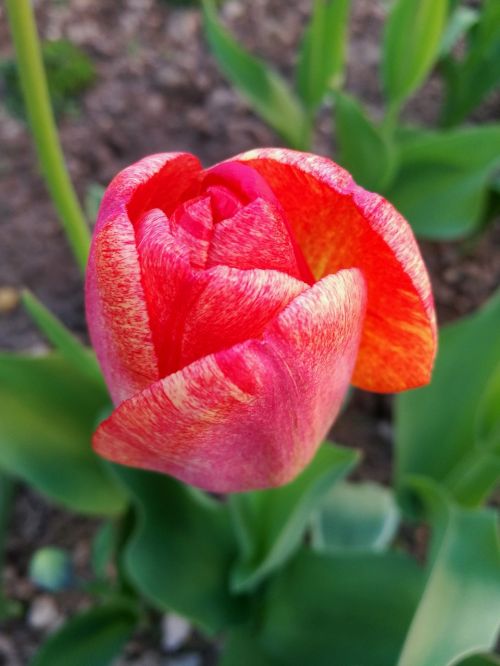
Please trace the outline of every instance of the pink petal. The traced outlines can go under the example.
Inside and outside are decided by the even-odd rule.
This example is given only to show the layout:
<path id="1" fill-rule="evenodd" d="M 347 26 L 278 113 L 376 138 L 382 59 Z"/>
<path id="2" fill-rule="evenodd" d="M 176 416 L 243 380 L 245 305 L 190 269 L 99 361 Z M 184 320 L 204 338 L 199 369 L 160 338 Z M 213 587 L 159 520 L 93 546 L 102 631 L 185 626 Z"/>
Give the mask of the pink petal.
<path id="1" fill-rule="evenodd" d="M 87 321 L 92 341 L 115 405 L 159 379 L 158 365 L 151 334 L 137 254 L 134 229 L 129 214 L 134 218 L 141 210 L 150 208 L 153 201 L 159 197 L 163 206 L 173 205 L 184 192 L 200 180 L 200 168 L 197 159 L 187 154 L 166 153 L 145 158 L 118 174 L 107 189 L 100 209 L 87 269 L 86 298 Z"/>
<path id="2" fill-rule="evenodd" d="M 99 428 L 94 437 L 94 448 L 103 456 L 120 463 L 167 473 L 194 485 L 216 492 L 235 492 L 280 485 L 292 480 L 311 459 L 334 419 L 349 383 L 357 352 L 365 308 L 365 286 L 359 270 L 350 270 L 328 276 L 295 298 L 266 328 L 261 338 L 250 340 L 213 355 L 207 356 L 145 389 L 122 404 Z"/>
<path id="3" fill-rule="evenodd" d="M 291 237 L 282 213 L 274 204 L 263 199 L 256 199 L 240 210 L 232 217 L 226 219 L 215 225 L 212 241 L 209 249 L 207 267 L 220 264 L 242 269 L 259 268 L 281 271 L 299 279 L 303 279 L 298 263 Z"/>

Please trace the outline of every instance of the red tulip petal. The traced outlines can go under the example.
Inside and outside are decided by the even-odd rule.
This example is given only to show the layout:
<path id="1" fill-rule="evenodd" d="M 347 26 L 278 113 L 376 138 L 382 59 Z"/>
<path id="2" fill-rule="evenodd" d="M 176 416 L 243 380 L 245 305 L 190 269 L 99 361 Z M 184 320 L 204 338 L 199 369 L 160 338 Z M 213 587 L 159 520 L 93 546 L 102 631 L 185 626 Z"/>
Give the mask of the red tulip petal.
<path id="1" fill-rule="evenodd" d="M 194 485 L 216 492 L 234 492 L 281 485 L 293 479 L 311 459 L 337 413 L 349 382 L 357 353 L 365 308 L 365 286 L 360 271 L 350 270 L 328 276 L 298 296 L 268 326 L 260 339 L 248 340 L 229 349 L 203 358 L 158 382 L 123 403 L 99 428 L 94 437 L 94 447 L 100 455 L 120 463 L 167 473 Z"/>
<path id="2" fill-rule="evenodd" d="M 252 167 L 264 178 L 281 204 L 307 261 L 317 279 L 344 268 L 360 267 L 367 283 L 368 305 L 359 355 L 353 379 L 354 384 L 364 389 L 385 392 L 399 391 L 425 384 L 429 381 L 436 350 L 436 328 L 432 294 L 427 273 L 411 228 L 401 215 L 383 198 L 356 185 L 346 171 L 326 158 L 280 149 L 263 149 L 249 152 L 234 158 Z"/>
<path id="3" fill-rule="evenodd" d="M 242 270 L 221 266 L 213 267 L 205 271 L 194 268 L 190 263 L 191 247 L 172 235 L 167 217 L 159 210 L 153 210 L 143 216 L 137 227 L 137 244 L 142 272 L 142 278 L 154 345 L 161 378 L 176 371 L 202 356 L 231 346 L 246 339 L 260 335 L 266 324 L 296 296 L 307 287 L 304 283 L 278 271 Z"/>
<path id="4" fill-rule="evenodd" d="M 129 214 L 132 209 L 133 218 L 141 208 L 148 208 L 160 189 L 164 200 L 164 187 L 172 202 L 199 178 L 199 163 L 193 156 L 172 153 L 148 157 L 118 174 L 107 190 L 100 209 L 87 270 L 86 293 L 87 320 L 92 341 L 115 405 L 149 385 L 160 377 L 150 329 L 140 271 L 134 230 Z M 177 180 L 177 186 L 171 185 L 170 180 Z"/>
<path id="5" fill-rule="evenodd" d="M 220 264 L 242 269 L 260 268 L 281 271 L 302 280 L 302 272 L 299 268 L 291 237 L 285 221 L 281 212 L 274 204 L 262 199 L 257 199 L 241 209 L 232 217 L 226 219 L 215 225 L 212 240 L 208 254 L 207 267 Z"/>
<path id="6" fill-rule="evenodd" d="M 304 282 L 295 279 L 284 273 L 259 269 L 241 270 L 224 266 L 217 266 L 201 273 L 206 285 L 192 302 L 183 331 L 181 367 L 193 362 L 203 356 L 211 354 L 249 339 L 259 337 L 268 323 L 296 297 L 308 287 Z"/>

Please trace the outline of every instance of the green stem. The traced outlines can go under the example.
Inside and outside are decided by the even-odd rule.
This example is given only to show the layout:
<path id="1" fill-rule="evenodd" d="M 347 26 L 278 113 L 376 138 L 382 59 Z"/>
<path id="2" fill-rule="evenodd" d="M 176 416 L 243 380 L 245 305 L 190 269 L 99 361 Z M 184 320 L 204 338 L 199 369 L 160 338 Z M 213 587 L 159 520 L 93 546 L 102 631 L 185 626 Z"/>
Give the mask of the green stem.
<path id="1" fill-rule="evenodd" d="M 34 16 L 30 0 L 6 0 L 6 8 L 16 53 L 17 61 L 21 84 L 41 168 L 53 201 L 74 254 L 81 269 L 85 270 L 90 240 L 90 233 L 67 171 L 53 115 Z"/>

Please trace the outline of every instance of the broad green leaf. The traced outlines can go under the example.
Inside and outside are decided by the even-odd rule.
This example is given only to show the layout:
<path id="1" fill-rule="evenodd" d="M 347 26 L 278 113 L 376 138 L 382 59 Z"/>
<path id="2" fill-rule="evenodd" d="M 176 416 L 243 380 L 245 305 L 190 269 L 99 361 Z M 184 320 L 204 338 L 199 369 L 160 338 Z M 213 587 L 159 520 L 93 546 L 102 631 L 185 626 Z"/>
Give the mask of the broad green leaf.
<path id="1" fill-rule="evenodd" d="M 136 611 L 128 604 L 116 602 L 109 602 L 105 605 L 92 608 L 79 614 L 71 619 L 46 641 L 31 663 L 31 666 L 86 666 L 109 666 L 120 653 L 126 642 L 134 629 L 138 619 Z"/>
<path id="2" fill-rule="evenodd" d="M 316 551 L 333 553 L 370 551 L 377 552 L 385 550 L 393 539 L 399 523 L 399 511 L 392 494 L 388 489 L 374 483 L 348 483 L 342 482 L 336 484 L 328 493 L 315 518 L 313 525 L 312 545 Z"/>
<path id="3" fill-rule="evenodd" d="M 384 40 L 382 72 L 384 86 L 390 105 L 399 105 L 423 83 L 437 57 L 447 14 L 447 0 L 396 0 L 387 22 Z"/>
<path id="4" fill-rule="evenodd" d="M 301 46 L 297 68 L 297 90 L 306 108 L 313 111 L 320 105 L 326 93 L 331 89 L 338 88 L 342 83 L 346 46 L 347 26 L 350 4 L 350 0 L 315 0 L 310 22 L 306 29 Z"/>
<path id="5" fill-rule="evenodd" d="M 496 0 L 484 0 L 478 21 L 469 32 L 469 44 L 465 55 L 459 59 L 449 58 L 445 59 L 442 68 L 446 85 L 446 94 L 442 114 L 442 124 L 446 126 L 456 125 L 464 120 L 469 113 L 492 91 L 500 84 L 500 3 Z"/>
<path id="6" fill-rule="evenodd" d="M 500 125 L 486 125 L 442 132 L 413 131 L 401 135 L 399 147 L 399 172 L 385 196 L 407 217 L 417 235 L 433 239 L 454 239 L 471 234 L 479 227 L 487 201 L 488 187 L 500 162 Z"/>
<path id="7" fill-rule="evenodd" d="M 313 513 L 334 483 L 348 474 L 357 461 L 357 455 L 355 451 L 324 444 L 318 452 L 310 465 L 291 483 L 283 487 L 261 491 L 233 495 L 230 500 L 237 531 L 240 540 L 241 554 L 233 570 L 231 578 L 232 588 L 238 592 L 251 590 L 266 577 L 281 566 L 294 552 L 300 545 Z"/>
<path id="8" fill-rule="evenodd" d="M 84 374 L 57 353 L 42 357 L 8 354 L 0 354 L 0 465 L 13 475 L 21 478 L 49 497 L 76 511 L 94 514 L 116 514 L 124 509 L 124 495 L 108 471 L 107 464 L 92 451 L 91 438 L 98 415 L 109 400 L 101 381 Z"/>
<path id="9" fill-rule="evenodd" d="M 258 618 L 253 632 L 249 630 L 246 639 L 239 634 L 235 639 L 236 645 L 229 642 L 229 647 L 236 656 L 246 647 L 248 664 L 265 664 L 269 666 L 303 666 L 309 664 L 316 666 L 361 666 L 387 666 L 395 663 L 420 594 L 423 572 L 410 558 L 399 554 L 330 556 L 317 554 L 304 549 L 281 571 L 269 581 L 265 597 L 259 605 Z M 241 662 L 227 659 L 222 663 L 230 666 Z"/>
<path id="10" fill-rule="evenodd" d="M 438 355 L 431 385 L 399 396 L 396 400 L 396 464 L 398 481 L 401 486 L 405 476 L 414 474 L 427 476 L 443 483 L 465 504 L 475 504 L 491 490 L 500 472 L 500 457 L 478 440 L 477 421 L 482 398 L 496 368 L 500 354 L 500 291 L 483 308 L 473 315 L 442 328 Z"/>
<path id="11" fill-rule="evenodd" d="M 336 136 L 338 147 L 337 161 L 349 171 L 356 182 L 369 190 L 380 191 L 386 188 L 392 179 L 394 173 L 396 156 L 394 148 L 378 127 L 368 117 L 358 102 L 352 97 L 346 94 L 337 93 L 335 97 L 335 106 L 334 113 Z"/>
<path id="12" fill-rule="evenodd" d="M 308 145 L 308 123 L 304 109 L 287 84 L 278 73 L 274 71 L 263 62 L 250 54 L 241 47 L 219 21 L 212 0 L 202 0 L 204 12 L 204 21 L 207 38 L 213 54 L 223 72 L 246 98 L 260 116 L 294 148 L 305 149 Z"/>
<path id="13" fill-rule="evenodd" d="M 283 666 L 282 662 L 280 662 L 266 654 L 264 650 L 257 642 L 251 626 L 237 629 L 230 633 L 224 645 L 223 651 L 218 666 Z"/>
<path id="14" fill-rule="evenodd" d="M 243 602 L 229 594 L 228 576 L 231 564 L 236 556 L 237 545 L 233 535 L 227 507 L 167 476 L 114 465 L 115 472 L 124 485 L 137 509 L 137 526 L 124 550 L 125 566 L 130 578 L 138 589 L 156 606 L 162 610 L 172 610 L 187 617 L 207 632 L 215 632 L 241 620 L 244 609 Z"/>
<path id="15" fill-rule="evenodd" d="M 495 640 L 500 624 L 500 551 L 498 535 L 497 518 L 494 511 L 463 509 L 449 502 L 444 494 L 435 484 L 424 479 L 413 479 L 409 481 L 425 504 L 433 529 L 433 538 L 428 576 L 424 592 L 406 638 L 397 666 L 421 666 L 425 664 L 452 664 L 459 657 L 480 650 L 494 649 Z"/>
<path id="16" fill-rule="evenodd" d="M 94 353 L 91 349 L 86 347 L 29 291 L 23 291 L 22 298 L 23 304 L 38 327 L 52 345 L 79 371 L 92 377 L 104 387 L 102 376 Z"/>

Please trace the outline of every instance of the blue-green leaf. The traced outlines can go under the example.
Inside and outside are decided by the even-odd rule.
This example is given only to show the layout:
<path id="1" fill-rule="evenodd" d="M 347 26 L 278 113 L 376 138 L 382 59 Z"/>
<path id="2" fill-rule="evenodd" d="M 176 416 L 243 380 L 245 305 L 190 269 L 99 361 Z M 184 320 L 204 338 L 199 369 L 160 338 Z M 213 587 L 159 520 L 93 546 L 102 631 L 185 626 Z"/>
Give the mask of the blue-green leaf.
<path id="1" fill-rule="evenodd" d="M 415 478 L 410 480 L 411 485 L 423 501 L 433 528 L 433 539 L 425 589 L 407 635 L 397 666 L 420 666 L 424 664 L 437 664 L 450 665 L 461 656 L 483 649 L 488 650 L 494 648 L 496 635 L 500 625 L 500 552 L 498 536 L 497 518 L 494 511 L 464 509 L 451 503 L 435 484 L 424 479 Z"/>
<path id="2" fill-rule="evenodd" d="M 355 451 L 327 445 L 323 445 L 310 465 L 291 483 L 282 487 L 268 490 L 238 494 L 231 497 L 232 508 L 241 547 L 241 554 L 233 570 L 231 578 L 232 588 L 238 592 L 250 590 L 282 565 L 299 547 L 309 523 L 312 515 L 334 483 L 349 473 L 357 461 L 357 455 Z"/>
<path id="3" fill-rule="evenodd" d="M 125 548 L 124 561 L 129 577 L 140 591 L 157 607 L 163 610 L 172 610 L 187 617 L 205 631 L 215 632 L 240 621 L 244 611 L 243 601 L 230 595 L 228 579 L 231 564 L 236 556 L 237 545 L 233 535 L 227 507 L 204 494 L 178 482 L 171 477 L 115 465 L 114 470 L 130 496 L 137 510 L 137 526 Z"/>

